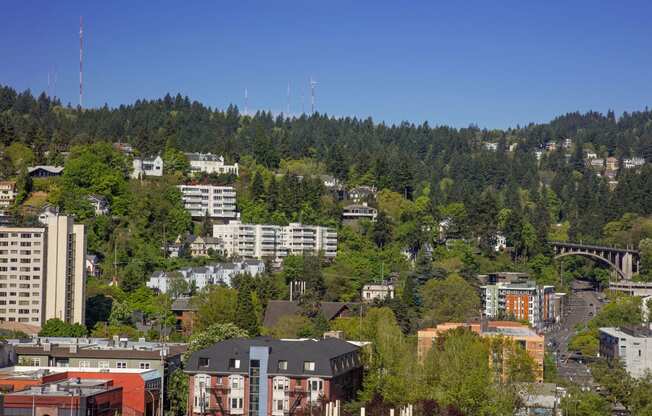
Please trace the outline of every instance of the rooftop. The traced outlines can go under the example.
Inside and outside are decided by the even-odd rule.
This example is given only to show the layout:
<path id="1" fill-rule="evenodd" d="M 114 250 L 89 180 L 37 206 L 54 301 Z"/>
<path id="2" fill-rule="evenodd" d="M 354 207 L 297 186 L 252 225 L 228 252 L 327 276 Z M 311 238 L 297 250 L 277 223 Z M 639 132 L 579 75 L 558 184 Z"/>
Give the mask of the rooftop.
<path id="1" fill-rule="evenodd" d="M 652 331 L 649 327 L 639 326 L 627 326 L 620 328 L 612 327 L 608 327 L 600 328 L 600 332 L 601 331 L 615 337 L 621 338 L 622 337 L 647 338 L 652 338 Z"/>
<path id="2" fill-rule="evenodd" d="M 115 389 L 121 389 L 121 387 L 112 387 L 112 381 L 107 379 L 86 379 L 73 378 L 62 381 L 38 386 L 32 386 L 20 391 L 13 392 L 6 395 L 11 396 L 92 396 L 105 391 Z"/>

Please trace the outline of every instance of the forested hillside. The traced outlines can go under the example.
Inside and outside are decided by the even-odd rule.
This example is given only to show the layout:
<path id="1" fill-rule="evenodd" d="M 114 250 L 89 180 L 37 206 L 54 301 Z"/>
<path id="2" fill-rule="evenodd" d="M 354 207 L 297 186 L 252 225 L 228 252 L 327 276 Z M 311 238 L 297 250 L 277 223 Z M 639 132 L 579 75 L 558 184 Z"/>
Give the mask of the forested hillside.
<path id="1" fill-rule="evenodd" d="M 585 166 L 582 152 L 589 148 L 601 156 L 614 156 L 620 159 L 636 155 L 652 160 L 652 111 L 624 114 L 617 120 L 613 113 L 567 114 L 546 124 L 489 131 L 473 127 L 458 129 L 406 123 L 391 126 L 353 118 L 335 119 L 322 114 L 292 118 L 274 117 L 265 111 L 244 118 L 233 105 L 224 111 L 210 108 L 179 95 L 112 108 L 80 110 L 62 106 L 58 100 L 50 100 L 45 94 L 35 97 L 28 91 L 19 93 L 9 87 L 0 87 L 0 145 L 7 146 L 20 141 L 33 149 L 36 164 L 51 162 L 74 145 L 105 141 L 130 143 L 142 154 L 163 153 L 166 147 L 189 151 L 208 151 L 224 155 L 230 161 L 241 161 L 249 155 L 259 165 L 271 170 L 279 169 L 282 160 L 298 160 L 308 158 L 321 164 L 322 169 L 350 185 L 367 184 L 397 192 L 413 201 L 428 187 L 434 217 L 441 217 L 439 208 L 457 202 L 463 202 L 470 214 L 475 213 L 479 201 L 487 209 L 507 209 L 524 213 L 526 219 L 542 232 L 549 222 L 570 222 L 570 239 L 598 240 L 607 221 L 619 218 L 626 212 L 652 214 L 652 179 L 649 165 L 639 172 L 620 172 L 616 189 L 610 192 L 605 181 L 592 174 Z M 533 152 L 549 141 L 557 141 L 572 138 L 573 148 L 549 152 L 538 163 Z M 0 166 L 3 177 L 15 175 L 5 151 Z M 466 226 L 475 228 L 488 225 L 474 222 L 478 215 L 468 215 Z M 497 152 L 486 150 L 482 144 L 488 141 L 498 142 Z M 527 212 L 536 206 L 549 212 Z M 508 145 L 519 143 L 513 152 L 507 151 Z M 548 185 L 544 193 L 540 183 Z"/>

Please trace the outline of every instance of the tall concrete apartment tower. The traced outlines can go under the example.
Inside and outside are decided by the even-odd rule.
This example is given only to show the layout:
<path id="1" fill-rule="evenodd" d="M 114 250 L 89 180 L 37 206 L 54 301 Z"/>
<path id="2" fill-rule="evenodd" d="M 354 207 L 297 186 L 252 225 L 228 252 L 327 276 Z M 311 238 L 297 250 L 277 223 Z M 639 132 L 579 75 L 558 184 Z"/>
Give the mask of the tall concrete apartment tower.
<path id="1" fill-rule="evenodd" d="M 41 326 L 43 317 L 43 304 L 45 289 L 46 239 L 46 229 L 42 228 L 8 227 L 0 227 L 0 322 L 13 322 Z"/>
<path id="2" fill-rule="evenodd" d="M 47 253 L 45 299 L 45 319 L 58 318 L 68 323 L 79 323 L 84 324 L 85 316 L 85 293 L 86 271 L 85 267 L 86 247 L 86 237 L 84 224 L 74 224 L 73 217 L 63 216 L 56 216 L 48 219 L 47 232 Z"/>

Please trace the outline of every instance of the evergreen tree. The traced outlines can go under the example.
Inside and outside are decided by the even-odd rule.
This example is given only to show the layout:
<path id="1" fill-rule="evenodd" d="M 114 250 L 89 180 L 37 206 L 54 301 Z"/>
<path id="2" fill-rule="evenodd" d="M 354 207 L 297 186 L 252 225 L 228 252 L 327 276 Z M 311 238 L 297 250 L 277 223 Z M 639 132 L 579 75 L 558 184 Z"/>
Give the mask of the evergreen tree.
<path id="1" fill-rule="evenodd" d="M 259 333 L 259 324 L 252 297 L 252 281 L 251 276 L 247 275 L 241 281 L 238 290 L 236 312 L 235 323 L 237 327 L 242 329 L 247 332 L 250 336 L 257 336 Z"/>

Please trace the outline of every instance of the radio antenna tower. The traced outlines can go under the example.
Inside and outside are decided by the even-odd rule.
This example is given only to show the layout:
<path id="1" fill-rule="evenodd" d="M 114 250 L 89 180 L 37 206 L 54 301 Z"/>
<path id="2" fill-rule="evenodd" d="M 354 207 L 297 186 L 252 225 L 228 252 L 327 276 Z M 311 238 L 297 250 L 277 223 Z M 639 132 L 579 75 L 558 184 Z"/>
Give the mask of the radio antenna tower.
<path id="1" fill-rule="evenodd" d="M 82 108 L 83 104 L 83 16 L 80 16 L 79 45 L 80 46 L 79 53 L 79 107 Z"/>
<path id="2" fill-rule="evenodd" d="M 245 86 L 244 95 L 244 101 L 245 99 L 244 106 L 244 112 L 245 116 L 248 115 L 248 91 L 246 87 Z"/>
<path id="3" fill-rule="evenodd" d="M 313 77 L 310 78 L 311 96 L 311 113 L 314 114 L 315 110 L 315 87 L 318 83 L 311 78 Z"/>
<path id="4" fill-rule="evenodd" d="M 288 119 L 290 116 L 290 92 L 291 94 L 290 86 L 290 82 L 288 82 L 287 91 L 287 107 L 286 109 Z"/>

